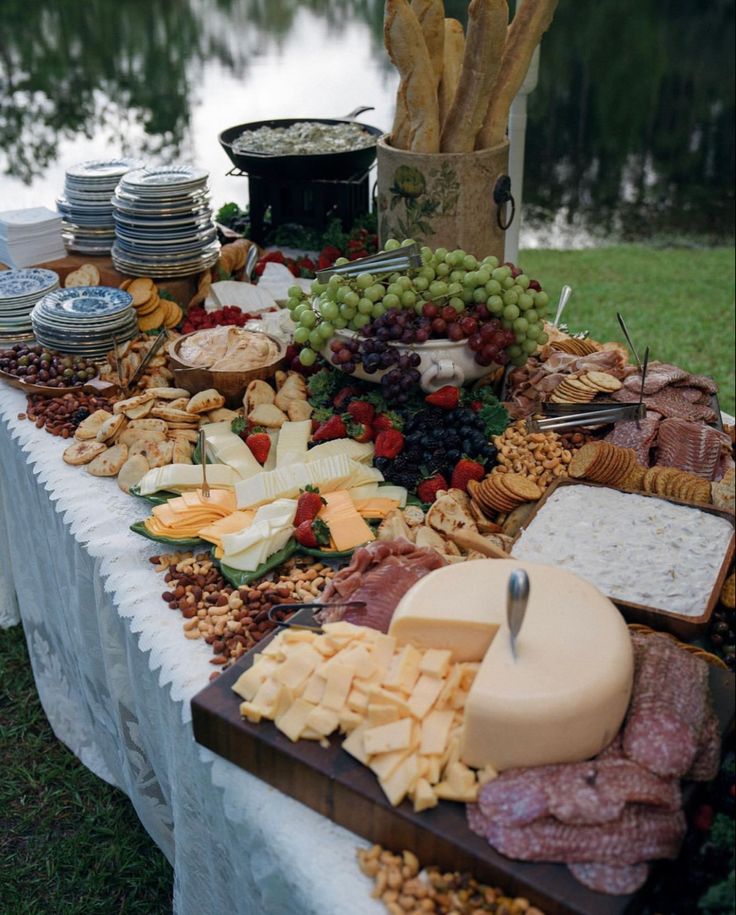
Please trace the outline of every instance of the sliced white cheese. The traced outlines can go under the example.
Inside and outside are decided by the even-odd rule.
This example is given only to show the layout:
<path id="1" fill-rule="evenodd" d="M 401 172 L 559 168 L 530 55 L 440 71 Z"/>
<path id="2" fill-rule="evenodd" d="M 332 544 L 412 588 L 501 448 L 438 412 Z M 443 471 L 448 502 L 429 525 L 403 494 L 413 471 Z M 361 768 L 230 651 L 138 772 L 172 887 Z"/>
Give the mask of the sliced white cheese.
<path id="1" fill-rule="evenodd" d="M 139 491 L 141 495 L 150 495 L 162 490 L 181 492 L 201 488 L 203 480 L 202 469 L 200 465 L 185 464 L 171 464 L 158 468 L 154 468 L 146 473 L 139 483 Z M 229 488 L 233 488 L 240 479 L 236 471 L 232 468 L 223 464 L 209 464 L 207 468 L 207 481 L 210 486 Z"/>
<path id="2" fill-rule="evenodd" d="M 275 499 L 293 499 L 308 485 L 316 486 L 323 492 L 331 492 L 345 487 L 355 475 L 355 468 L 368 469 L 342 455 L 309 464 L 301 463 L 262 472 L 238 483 L 236 487 L 236 495 L 239 508 L 248 507 L 257 507 Z"/>
<path id="3" fill-rule="evenodd" d="M 360 443 L 347 438 L 324 442 L 316 445 L 307 452 L 306 460 L 309 464 L 314 461 L 342 454 L 356 461 L 364 463 L 371 463 L 374 453 L 374 447 L 372 443 Z"/>
<path id="4" fill-rule="evenodd" d="M 289 466 L 298 463 L 305 463 L 308 442 L 311 436 L 312 428 L 311 419 L 297 422 L 284 422 L 280 429 L 276 453 L 276 464 L 278 468 Z"/>
<path id="5" fill-rule="evenodd" d="M 262 471 L 262 467 L 255 458 L 246 443 L 237 435 L 230 430 L 228 422 L 208 424 L 204 428 L 209 453 L 219 462 L 234 468 L 242 479 L 247 479 Z"/>

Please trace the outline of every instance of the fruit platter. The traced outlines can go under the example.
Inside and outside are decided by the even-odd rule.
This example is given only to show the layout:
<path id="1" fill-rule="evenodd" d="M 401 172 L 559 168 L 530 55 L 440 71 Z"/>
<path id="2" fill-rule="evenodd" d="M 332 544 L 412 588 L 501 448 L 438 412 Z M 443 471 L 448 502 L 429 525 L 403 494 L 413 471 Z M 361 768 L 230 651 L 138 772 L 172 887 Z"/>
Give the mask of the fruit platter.
<path id="1" fill-rule="evenodd" d="M 736 660 L 734 605 L 734 432 L 714 410 L 714 381 L 653 357 L 642 364 L 625 340 L 598 341 L 550 321 L 550 301 L 541 281 L 496 257 L 390 239 L 379 252 L 319 261 L 313 280 L 291 278 L 284 298 L 252 314 L 226 302 L 204 305 L 222 275 L 219 265 L 201 276 L 191 302 L 176 303 L 151 279 L 125 280 L 139 332 L 95 360 L 21 341 L 0 352 L 0 377 L 27 393 L 25 417 L 58 439 L 59 459 L 101 488 L 117 485 L 138 513 L 130 532 L 149 541 L 165 607 L 182 615 L 182 638 L 201 644 L 213 666 L 211 684 L 193 701 L 195 736 L 207 746 L 380 844 L 395 847 L 394 832 L 417 854 L 517 886 L 544 910 L 618 912 L 688 842 L 689 797 L 714 779 L 734 705 L 727 697 Z M 520 630 L 513 634 L 507 613 L 512 580 L 522 571 L 529 588 Z M 251 246 L 242 239 L 222 248 L 227 281 L 247 282 L 239 272 Z M 657 729 L 678 731 L 678 741 L 646 741 Z M 328 785 L 335 785 L 345 804 L 338 810 L 327 804 Z M 605 787 L 587 794 L 583 783 L 592 771 Z M 528 821 L 515 818 L 516 801 L 531 805 Z M 533 691 L 543 667 L 546 686 L 543 701 Z M 271 259 L 257 283 L 284 265 Z"/>

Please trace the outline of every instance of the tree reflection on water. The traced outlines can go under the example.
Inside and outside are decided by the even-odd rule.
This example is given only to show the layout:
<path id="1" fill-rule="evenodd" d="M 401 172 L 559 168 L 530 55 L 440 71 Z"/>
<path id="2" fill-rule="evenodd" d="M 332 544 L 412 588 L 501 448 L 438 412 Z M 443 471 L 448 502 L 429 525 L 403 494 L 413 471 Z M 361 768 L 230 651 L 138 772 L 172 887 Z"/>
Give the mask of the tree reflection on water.
<path id="1" fill-rule="evenodd" d="M 525 197 L 529 209 L 544 216 L 564 208 L 570 218 L 584 217 L 602 228 L 640 236 L 657 230 L 708 232 L 722 236 L 732 233 L 734 149 L 733 0 L 694 4 L 686 0 L 605 0 L 584 6 L 561 0 L 553 27 L 544 42 L 539 87 L 531 98 L 526 164 Z M 60 141 L 108 131 L 125 153 L 164 160 L 187 154 L 191 141 L 191 110 L 206 65 L 215 62 L 255 91 L 261 90 L 249 70 L 253 57 L 281 47 L 304 13 L 321 20 L 328 35 L 336 41 L 356 24 L 369 25 L 372 55 L 388 69 L 382 38 L 383 0 L 85 0 L 3 0 L 0 40 L 0 148 L 5 172 L 29 184 L 56 160 Z M 446 0 L 447 15 L 464 16 L 466 0 Z M 319 49 L 305 48 L 306 58 Z"/>

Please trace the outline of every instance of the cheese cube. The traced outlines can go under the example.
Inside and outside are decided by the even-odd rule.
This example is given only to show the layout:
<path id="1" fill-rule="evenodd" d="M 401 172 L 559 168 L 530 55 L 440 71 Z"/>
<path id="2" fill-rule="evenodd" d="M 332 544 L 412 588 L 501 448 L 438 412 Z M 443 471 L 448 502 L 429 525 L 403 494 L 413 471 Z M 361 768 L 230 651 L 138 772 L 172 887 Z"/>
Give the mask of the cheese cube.
<path id="1" fill-rule="evenodd" d="M 411 645 L 406 645 L 394 660 L 388 674 L 384 679 L 383 686 L 387 689 L 398 689 L 410 694 L 419 675 L 419 666 L 421 659 L 421 653 Z"/>
<path id="2" fill-rule="evenodd" d="M 251 703 L 253 702 L 245 701 L 240 704 L 239 710 L 241 715 L 248 720 L 256 724 L 260 722 L 263 716 L 260 710 Z"/>
<path id="3" fill-rule="evenodd" d="M 457 790 L 447 782 L 443 781 L 434 786 L 434 791 L 438 798 L 445 800 L 450 800 L 465 803 L 473 803 L 477 801 L 478 791 L 478 786 L 476 785 L 471 788 L 461 791 Z"/>
<path id="4" fill-rule="evenodd" d="M 418 767 L 416 754 L 410 754 L 394 771 L 387 779 L 378 780 L 389 801 L 393 806 L 397 806 L 404 798 L 416 780 Z"/>
<path id="5" fill-rule="evenodd" d="M 408 700 L 408 704 L 414 716 L 418 719 L 422 720 L 435 702 L 441 691 L 443 683 L 441 679 L 427 674 L 422 674 L 417 681 Z"/>
<path id="6" fill-rule="evenodd" d="M 440 755 L 444 752 L 447 746 L 451 727 L 453 723 L 454 715 L 453 710 L 434 710 L 429 712 L 422 722 L 421 738 L 419 752 L 423 755 L 435 754 Z"/>
<path id="7" fill-rule="evenodd" d="M 414 811 L 418 812 L 435 807 L 438 803 L 438 799 L 430 783 L 425 778 L 419 778 L 414 789 L 413 806 Z"/>
<path id="8" fill-rule="evenodd" d="M 301 698 L 297 698 L 285 713 L 277 717 L 275 721 L 276 727 L 294 742 L 298 740 L 306 726 L 307 720 L 315 707 L 312 703 L 307 702 Z"/>
<path id="9" fill-rule="evenodd" d="M 327 677 L 324 693 L 322 699 L 322 705 L 335 711 L 341 711 L 345 705 L 349 695 L 353 676 L 353 671 L 348 667 L 344 665 L 336 665 L 331 668 Z"/>
<path id="10" fill-rule="evenodd" d="M 326 680 L 316 671 L 309 678 L 304 686 L 301 697 L 310 702 L 317 704 L 321 702 L 324 692 Z"/>
<path id="11" fill-rule="evenodd" d="M 364 745 L 367 753 L 372 754 L 389 752 L 394 750 L 407 749 L 410 745 L 412 734 L 412 721 L 408 717 L 390 723 L 368 728 L 364 735 Z"/>
<path id="12" fill-rule="evenodd" d="M 274 672 L 279 666 L 278 662 L 270 658 L 262 658 L 243 673 L 233 685 L 232 689 L 244 699 L 249 701 L 254 698 L 262 682 Z"/>
<path id="13" fill-rule="evenodd" d="M 362 715 L 353 711 L 348 708 L 344 708 L 338 715 L 338 722 L 341 732 L 348 734 L 352 732 L 356 728 L 363 723 L 364 719 Z"/>
<path id="14" fill-rule="evenodd" d="M 371 703 L 367 706 L 368 723 L 373 727 L 393 722 L 399 720 L 399 710 L 396 705 Z"/>
<path id="15" fill-rule="evenodd" d="M 382 681 L 390 666 L 396 647 L 396 639 L 392 636 L 381 633 L 377 633 L 371 649 L 371 658 L 376 667 Z"/>
<path id="16" fill-rule="evenodd" d="M 408 704 L 398 692 L 393 692 L 377 687 L 373 687 L 368 694 L 368 700 L 373 703 L 380 704 L 391 704 L 396 706 L 399 711 L 400 717 L 407 717 L 411 716 L 411 711 Z"/>
<path id="17" fill-rule="evenodd" d="M 460 794 L 470 790 L 476 785 L 475 773 L 461 762 L 457 761 L 448 766 L 445 773 L 445 777 L 449 785 Z"/>
<path id="18" fill-rule="evenodd" d="M 354 729 L 342 743 L 342 748 L 365 766 L 369 765 L 369 757 L 364 747 L 363 736 L 368 727 L 367 723 L 363 723 Z"/>
<path id="19" fill-rule="evenodd" d="M 438 783 L 441 779 L 441 772 L 440 757 L 437 755 L 430 755 L 432 756 L 420 757 L 426 761 L 428 765 L 425 777 L 428 782 L 433 785 Z"/>
<path id="20" fill-rule="evenodd" d="M 448 671 L 452 656 L 452 652 L 447 649 L 440 649 L 432 648 L 424 651 L 419 667 L 420 673 L 425 673 L 437 677 L 444 677 Z"/>
<path id="21" fill-rule="evenodd" d="M 297 690 L 304 685 L 322 659 L 320 654 L 309 644 L 301 644 L 293 647 L 286 659 L 273 674 L 273 678 L 278 682 L 283 684 L 293 690 Z"/>
<path id="22" fill-rule="evenodd" d="M 389 752 L 370 756 L 369 767 L 380 780 L 389 778 L 402 762 L 406 760 L 410 754 L 410 750 L 397 750 Z"/>
<path id="23" fill-rule="evenodd" d="M 339 724 L 338 716 L 336 712 L 323 706 L 316 706 L 309 714 L 306 720 L 306 727 L 314 730 L 318 734 L 322 736 L 326 736 L 330 734 L 338 728 Z"/>
<path id="24" fill-rule="evenodd" d="M 361 714 L 365 713 L 369 704 L 369 696 L 363 691 L 353 688 L 350 692 L 346 704 L 348 709 L 356 713 Z"/>
<path id="25" fill-rule="evenodd" d="M 480 786 L 498 777 L 499 774 L 491 764 L 487 764 L 482 770 L 478 771 L 477 776 L 478 782 Z"/>

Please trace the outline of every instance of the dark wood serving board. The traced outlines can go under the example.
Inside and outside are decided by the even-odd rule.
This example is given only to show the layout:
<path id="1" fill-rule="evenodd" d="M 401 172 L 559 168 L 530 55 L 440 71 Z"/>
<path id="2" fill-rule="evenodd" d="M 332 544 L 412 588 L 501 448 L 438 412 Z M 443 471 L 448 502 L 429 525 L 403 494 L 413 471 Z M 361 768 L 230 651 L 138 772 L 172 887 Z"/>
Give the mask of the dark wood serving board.
<path id="1" fill-rule="evenodd" d="M 312 740 L 293 743 L 270 722 L 251 723 L 241 718 L 239 711 L 241 699 L 232 690 L 233 683 L 253 664 L 253 655 L 271 639 L 271 635 L 193 698 L 192 707 L 194 737 L 199 743 L 355 833 L 392 850 L 412 849 L 422 862 L 448 870 L 468 870 L 478 877 L 499 884 L 512 895 L 523 895 L 550 915 L 622 915 L 636 910 L 638 896 L 610 896 L 593 892 L 580 885 L 563 865 L 519 862 L 501 856 L 467 827 L 464 804 L 442 801 L 433 809 L 416 814 L 407 800 L 394 809 L 387 801 L 374 774 L 341 749 L 342 737 L 333 737 L 327 750 Z M 711 687 L 716 707 L 724 731 L 733 726 L 735 701 L 734 674 L 711 666 Z"/>

